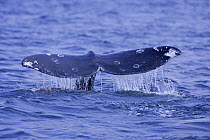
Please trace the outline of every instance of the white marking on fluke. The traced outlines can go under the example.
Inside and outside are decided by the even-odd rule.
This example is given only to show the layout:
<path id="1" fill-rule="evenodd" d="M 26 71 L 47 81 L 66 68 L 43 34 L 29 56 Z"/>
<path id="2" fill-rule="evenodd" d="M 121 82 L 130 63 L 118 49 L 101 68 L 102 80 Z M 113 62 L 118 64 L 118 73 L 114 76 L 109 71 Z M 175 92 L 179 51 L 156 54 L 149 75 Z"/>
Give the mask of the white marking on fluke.
<path id="1" fill-rule="evenodd" d="M 176 56 L 176 50 L 171 48 L 171 49 L 168 50 L 170 51 L 164 54 L 166 56 L 172 57 L 171 58 Z"/>
<path id="2" fill-rule="evenodd" d="M 34 64 L 31 62 L 23 62 L 23 64 L 24 66 L 33 67 L 32 65 Z"/>
<path id="3" fill-rule="evenodd" d="M 39 71 L 39 68 L 35 68 L 33 69 Z"/>
<path id="4" fill-rule="evenodd" d="M 63 54 L 59 54 L 56 56 L 60 57 L 64 57 L 64 55 Z"/>
<path id="5" fill-rule="evenodd" d="M 60 64 L 60 62 L 55 58 L 50 59 L 57 64 Z"/>
<path id="6" fill-rule="evenodd" d="M 78 68 L 77 67 L 73 67 L 75 68 L 72 68 L 73 73 L 74 72 L 78 72 Z"/>
<path id="7" fill-rule="evenodd" d="M 45 54 L 49 56 L 52 54 Z"/>
<path id="8" fill-rule="evenodd" d="M 136 54 L 143 53 L 145 51 L 142 49 L 138 49 L 140 50 L 136 50 Z"/>
<path id="9" fill-rule="evenodd" d="M 156 47 L 153 47 L 154 50 L 158 51 L 160 50 Z"/>
<path id="10" fill-rule="evenodd" d="M 34 64 L 38 64 L 38 63 L 35 59 Z"/>
<path id="11" fill-rule="evenodd" d="M 114 61 L 115 66 L 116 65 L 120 65 L 120 61 Z"/>
<path id="12" fill-rule="evenodd" d="M 133 68 L 139 68 L 141 66 L 139 64 L 135 64 L 134 63 Z"/>

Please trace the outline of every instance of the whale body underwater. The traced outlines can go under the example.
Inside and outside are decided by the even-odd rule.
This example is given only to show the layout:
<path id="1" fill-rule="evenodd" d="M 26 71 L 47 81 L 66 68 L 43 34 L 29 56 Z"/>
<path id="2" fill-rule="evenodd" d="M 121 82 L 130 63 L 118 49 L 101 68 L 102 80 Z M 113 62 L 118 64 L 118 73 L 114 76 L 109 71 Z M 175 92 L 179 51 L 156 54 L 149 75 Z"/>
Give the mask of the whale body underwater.
<path id="1" fill-rule="evenodd" d="M 149 71 L 153 70 L 165 64 L 172 58 L 176 56 L 181 55 L 181 51 L 177 48 L 169 46 L 160 46 L 158 47 L 144 48 L 140 49 L 124 51 L 117 53 L 108 54 L 104 55 L 98 55 L 91 51 L 84 55 L 75 55 L 53 54 L 37 54 L 29 56 L 23 59 L 22 64 L 23 67 L 31 68 L 37 71 L 53 76 L 63 78 L 79 78 L 75 85 L 75 89 L 80 90 L 92 90 L 96 74 L 99 70 L 110 74 L 117 75 L 125 75 L 145 73 Z M 89 79 L 85 81 L 84 78 L 89 76 Z"/>

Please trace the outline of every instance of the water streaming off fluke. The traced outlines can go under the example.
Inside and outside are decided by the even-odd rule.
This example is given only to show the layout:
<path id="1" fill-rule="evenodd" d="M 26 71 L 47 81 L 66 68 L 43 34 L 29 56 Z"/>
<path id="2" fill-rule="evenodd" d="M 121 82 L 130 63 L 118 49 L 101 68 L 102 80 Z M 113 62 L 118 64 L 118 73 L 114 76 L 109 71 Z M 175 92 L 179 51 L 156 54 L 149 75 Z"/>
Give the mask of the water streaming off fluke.
<path id="1" fill-rule="evenodd" d="M 165 77 L 166 72 L 164 72 L 164 68 L 160 68 L 146 73 L 141 74 L 127 75 L 112 75 L 113 83 L 113 87 L 114 91 L 137 91 L 145 93 L 149 93 L 166 94 L 176 94 L 176 88 L 177 84 L 172 80 Z"/>

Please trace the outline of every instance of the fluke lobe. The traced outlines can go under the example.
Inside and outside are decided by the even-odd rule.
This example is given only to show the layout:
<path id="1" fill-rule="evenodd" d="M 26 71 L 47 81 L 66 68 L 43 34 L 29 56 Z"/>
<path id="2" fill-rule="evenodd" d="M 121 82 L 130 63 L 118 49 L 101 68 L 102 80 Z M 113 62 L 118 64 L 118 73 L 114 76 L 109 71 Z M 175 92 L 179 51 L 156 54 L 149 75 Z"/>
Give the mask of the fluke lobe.
<path id="1" fill-rule="evenodd" d="M 29 56 L 23 59 L 22 64 L 23 67 L 27 67 L 49 75 L 63 78 L 67 78 L 69 77 L 73 78 L 84 77 L 88 77 L 92 78 L 90 83 L 84 84 L 85 86 L 89 85 L 89 90 L 93 89 L 94 78 L 95 80 L 95 75 L 99 70 L 108 73 L 116 75 L 126 75 L 144 73 L 155 69 L 163 65 L 169 61 L 172 58 L 181 54 L 180 50 L 174 47 L 168 46 L 158 46 L 160 47 L 147 48 L 125 51 L 117 53 L 102 55 L 98 55 L 91 51 L 84 55 L 74 55 L 52 54 L 37 54 Z M 83 83 L 78 85 L 84 85 Z M 88 87 L 84 87 L 85 90 Z M 84 89 L 80 87 L 79 89 Z"/>

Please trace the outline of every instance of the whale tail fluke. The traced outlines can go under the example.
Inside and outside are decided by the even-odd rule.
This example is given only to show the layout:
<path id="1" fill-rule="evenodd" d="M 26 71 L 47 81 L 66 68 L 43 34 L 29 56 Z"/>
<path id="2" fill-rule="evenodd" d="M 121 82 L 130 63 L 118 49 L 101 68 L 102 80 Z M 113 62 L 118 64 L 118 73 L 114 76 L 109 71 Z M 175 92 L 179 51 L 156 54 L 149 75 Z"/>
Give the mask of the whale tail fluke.
<path id="1" fill-rule="evenodd" d="M 102 68 L 104 72 L 116 75 L 126 75 L 144 73 L 155 69 L 163 65 L 168 62 L 168 60 L 172 58 L 181 54 L 180 50 L 174 47 L 166 46 L 160 46 L 162 47 L 157 47 L 140 49 L 127 51 L 106 55 L 100 55 L 96 56 L 98 65 Z"/>
<path id="2" fill-rule="evenodd" d="M 96 64 L 95 54 L 91 51 L 84 55 L 79 55 L 77 56 L 73 55 L 53 54 L 37 54 L 29 56 L 23 59 L 22 64 L 23 67 L 27 67 L 49 75 L 57 77 L 64 78 L 73 77 L 71 78 L 78 77 L 86 77 L 92 75 L 97 72 L 98 67 Z"/>
<path id="3" fill-rule="evenodd" d="M 78 90 L 89 90 L 93 89 L 93 85 L 97 71 L 104 71 L 104 72 L 116 75 L 126 75 L 144 73 L 155 69 L 163 65 L 169 61 L 172 58 L 181 54 L 180 50 L 174 47 L 166 46 L 159 46 L 161 47 L 146 48 L 134 50 L 126 51 L 118 53 L 103 55 L 97 55 L 91 51 L 84 55 L 74 55 L 52 54 L 37 54 L 29 56 L 23 59 L 22 64 L 23 67 L 27 67 L 52 76 L 64 78 L 81 78 L 76 82 L 76 86 Z M 91 77 L 87 82 L 83 82 L 84 78 L 82 77 Z"/>

